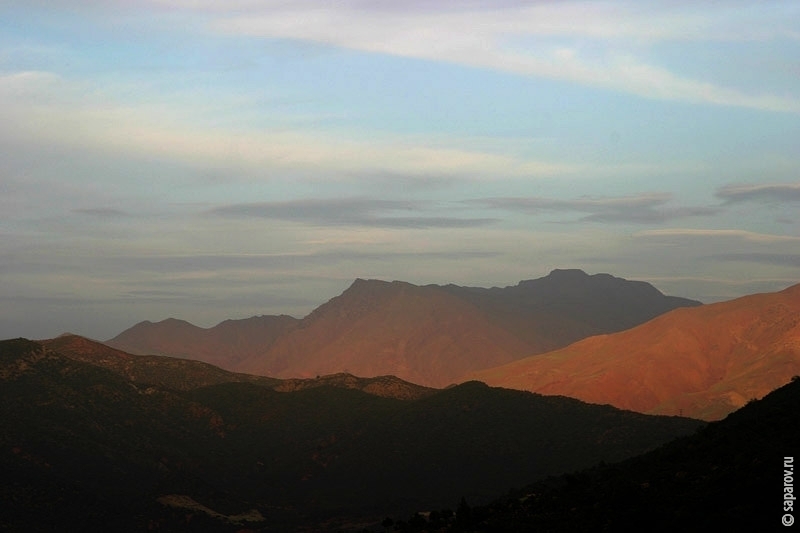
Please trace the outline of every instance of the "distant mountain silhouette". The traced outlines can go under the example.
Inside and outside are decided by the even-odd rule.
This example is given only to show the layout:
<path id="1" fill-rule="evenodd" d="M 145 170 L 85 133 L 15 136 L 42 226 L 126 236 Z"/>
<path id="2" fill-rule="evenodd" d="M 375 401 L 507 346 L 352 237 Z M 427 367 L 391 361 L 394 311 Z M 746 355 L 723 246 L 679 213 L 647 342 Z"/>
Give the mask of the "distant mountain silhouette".
<path id="1" fill-rule="evenodd" d="M 411 382 L 437 387 L 447 386 L 469 372 L 508 363 L 522 357 L 562 347 L 590 335 L 624 330 L 677 307 L 701 305 L 694 300 L 665 296 L 648 283 L 628 281 L 605 274 L 588 275 L 580 270 L 555 270 L 542 279 L 523 281 L 512 287 L 490 289 L 449 285 L 416 286 L 409 283 L 357 279 L 345 292 L 322 305 L 301 320 L 284 317 L 260 317 L 243 321 L 228 321 L 207 330 L 173 319 L 157 323 L 143 322 L 106 342 L 111 346 L 137 354 L 157 354 L 198 359 L 230 370 L 286 378 L 345 372 L 363 376 L 394 375 Z"/>
<path id="2" fill-rule="evenodd" d="M 753 399 L 760 398 L 800 372 L 800 284 L 778 292 L 746 296 L 731 301 L 674 310 L 630 330 L 588 338 L 556 351 L 524 358 L 510 364 L 469 374 L 466 379 L 477 379 L 495 386 L 570 396 L 594 403 L 605 403 L 645 413 L 678 414 L 709 420 L 717 420 Z"/>
<path id="3" fill-rule="evenodd" d="M 187 360 L 176 372 L 175 362 L 161 357 L 138 357 L 107 350 L 85 339 L 67 337 L 42 344 L 22 339 L 0 341 L 0 529 L 14 531 L 74 530 L 79 531 L 239 531 L 243 529 L 273 531 L 344 529 L 356 524 L 379 523 L 388 512 L 443 506 L 455 491 L 482 502 L 514 485 L 590 465 L 633 456 L 704 425 L 699 421 L 674 417 L 655 417 L 563 398 L 492 388 L 474 381 L 405 401 L 341 387 L 319 386 L 284 393 L 272 389 L 270 380 L 234 381 L 204 384 L 225 374 Z M 150 378 L 139 374 L 145 367 L 154 367 Z M 160 384 L 150 381 L 158 375 L 167 376 Z"/>
<path id="4" fill-rule="evenodd" d="M 266 354 L 257 354 L 240 367 L 252 373 L 283 377 L 307 376 L 343 371 L 365 376 L 391 374 L 412 382 L 433 386 L 445 386 L 469 369 L 492 366 L 495 361 L 509 362 L 528 349 L 528 345 L 510 331 L 490 322 L 479 307 L 436 286 L 422 287 L 403 282 L 386 282 L 374 280 L 357 280 L 344 293 L 316 309 L 302 321 L 301 325 L 278 340 Z"/>
<path id="5" fill-rule="evenodd" d="M 171 318 L 155 323 L 148 321 L 141 322 L 126 330 L 107 342 L 108 345 L 133 354 L 164 355 L 199 360 L 234 371 L 240 363 L 254 354 L 268 351 L 277 338 L 296 327 L 299 323 L 298 319 L 285 315 L 279 316 L 260 316 L 239 320 L 226 320 L 212 328 L 201 328 L 182 320 Z"/>
<path id="6" fill-rule="evenodd" d="M 448 527 L 438 514 L 436 522 L 421 520 L 417 516 L 406 522 L 404 530 L 409 532 L 592 531 L 786 531 L 782 520 L 786 513 L 797 519 L 796 501 L 790 514 L 784 511 L 784 457 L 792 457 L 791 467 L 796 481 L 796 452 L 800 447 L 800 378 L 794 380 L 757 401 L 751 402 L 721 421 L 710 424 L 693 435 L 677 439 L 649 453 L 617 463 L 551 478 L 514 491 L 488 505 L 466 508 L 460 522 L 451 516 Z M 452 502 L 458 501 L 459 495 L 454 493 Z"/>

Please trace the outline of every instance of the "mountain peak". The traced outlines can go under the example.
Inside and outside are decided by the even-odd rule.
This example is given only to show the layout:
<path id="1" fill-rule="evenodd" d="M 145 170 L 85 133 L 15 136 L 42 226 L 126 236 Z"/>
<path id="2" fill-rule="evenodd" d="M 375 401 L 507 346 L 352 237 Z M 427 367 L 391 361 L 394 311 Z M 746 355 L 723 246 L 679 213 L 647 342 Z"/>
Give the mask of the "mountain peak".
<path id="1" fill-rule="evenodd" d="M 616 300 L 623 298 L 654 300 L 674 299 L 676 297 L 667 297 L 653 285 L 644 281 L 629 280 L 604 273 L 590 275 L 579 269 L 554 269 L 547 276 L 536 279 L 520 281 L 516 288 L 537 293 L 541 296 L 559 301 L 590 297 L 595 300 Z M 701 305 L 700 301 L 678 298 L 683 306 L 692 306 Z M 668 309 L 664 308 L 660 312 Z"/>
<path id="2" fill-rule="evenodd" d="M 353 289 L 376 288 L 402 287 L 405 286 L 415 286 L 408 282 L 396 280 L 388 281 L 370 278 L 371 279 L 356 278 L 347 290 Z"/>
<path id="3" fill-rule="evenodd" d="M 623 283 L 627 284 L 644 283 L 642 282 L 637 282 L 617 277 L 607 273 L 603 273 L 589 274 L 580 269 L 553 269 L 547 276 L 534 280 L 528 280 L 526 281 L 542 282 L 546 281 L 550 282 L 563 283 L 573 282 L 602 284 L 613 283 Z"/>
<path id="4" fill-rule="evenodd" d="M 584 271 L 580 269 L 554 269 L 545 277 L 550 278 L 562 278 L 560 279 L 568 278 L 586 278 L 590 276 Z"/>

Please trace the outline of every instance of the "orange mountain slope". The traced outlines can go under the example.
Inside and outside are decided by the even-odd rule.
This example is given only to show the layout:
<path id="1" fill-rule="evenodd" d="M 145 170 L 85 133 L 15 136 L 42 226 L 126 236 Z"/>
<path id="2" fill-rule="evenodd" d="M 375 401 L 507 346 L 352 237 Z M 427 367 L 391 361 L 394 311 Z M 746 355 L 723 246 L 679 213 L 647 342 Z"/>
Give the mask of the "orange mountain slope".
<path id="1" fill-rule="evenodd" d="M 558 350 L 525 358 L 506 365 L 469 374 L 465 379 L 477 379 L 491 385 L 555 395 L 565 395 L 593 403 L 610 404 L 617 407 L 652 414 L 676 414 L 709 420 L 722 418 L 751 399 L 760 398 L 800 373 L 800 283 L 779 292 L 752 295 L 729 301 L 697 307 L 676 309 L 639 326 L 622 332 L 591 337 Z"/>
<path id="2" fill-rule="evenodd" d="M 437 287 L 420 287 L 408 283 L 357 280 L 345 293 L 320 307 L 303 320 L 302 326 L 279 339 L 266 357 L 259 354 L 238 368 L 243 371 L 279 377 L 307 377 L 344 371 L 364 376 L 391 374 L 412 382 L 430 386 L 445 386 L 453 383 L 454 378 L 467 372 L 512 361 L 528 348 L 527 344 L 505 329 L 490 323 L 478 308 Z"/>

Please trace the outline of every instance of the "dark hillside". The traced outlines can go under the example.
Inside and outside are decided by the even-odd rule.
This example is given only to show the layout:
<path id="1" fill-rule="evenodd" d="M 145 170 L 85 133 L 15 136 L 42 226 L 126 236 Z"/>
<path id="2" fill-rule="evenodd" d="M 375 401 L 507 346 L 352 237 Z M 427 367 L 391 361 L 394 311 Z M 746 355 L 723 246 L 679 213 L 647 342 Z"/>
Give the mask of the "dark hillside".
<path id="1" fill-rule="evenodd" d="M 0 485 L 0 529 L 57 531 L 68 525 L 72 531 L 100 530 L 131 531 L 146 527 L 149 518 L 162 512 L 155 499 L 162 485 L 174 485 L 176 489 L 194 477 L 190 465 L 199 463 L 198 455 L 213 435 L 207 429 L 213 421 L 212 413 L 181 398 L 162 391 L 145 394 L 123 378 L 105 369 L 70 359 L 23 340 L 0 342 L 2 361 L 0 365 L 0 469 L 3 473 Z"/>
<path id="2" fill-rule="evenodd" d="M 207 523 L 215 530 L 250 528 L 265 531 L 291 531 L 300 526 L 335 530 L 378 522 L 391 511 L 448 506 L 453 492 L 482 501 L 526 480 L 587 466 L 599 460 L 617 460 L 651 449 L 671 438 L 694 431 L 701 423 L 695 420 L 641 415 L 563 398 L 552 398 L 469 383 L 413 400 L 386 398 L 354 389 L 325 385 L 283 393 L 253 382 L 227 382 L 185 390 L 139 384 L 110 369 L 70 358 L 38 343 L 16 340 L 0 342 L 0 459 L 0 527 L 11 530 L 49 530 L 68 523 L 81 530 L 141 531 L 150 528 L 172 531 Z"/>
<path id="3" fill-rule="evenodd" d="M 448 531 L 498 532 L 513 531 L 703 531 L 719 530 L 744 531 L 787 531 L 783 524 L 784 457 L 792 456 L 796 464 L 800 443 L 800 379 L 796 379 L 760 400 L 751 402 L 721 421 L 710 424 L 693 435 L 678 439 L 652 452 L 616 464 L 600 466 L 573 474 L 550 478 L 515 492 L 492 504 L 471 509 L 469 523 L 451 527 Z M 437 531 L 417 519 L 418 527 L 408 530 Z M 798 519 L 797 503 L 791 517 Z M 458 493 L 454 493 L 453 502 L 457 501 Z M 793 493 L 796 497 L 796 480 Z"/>

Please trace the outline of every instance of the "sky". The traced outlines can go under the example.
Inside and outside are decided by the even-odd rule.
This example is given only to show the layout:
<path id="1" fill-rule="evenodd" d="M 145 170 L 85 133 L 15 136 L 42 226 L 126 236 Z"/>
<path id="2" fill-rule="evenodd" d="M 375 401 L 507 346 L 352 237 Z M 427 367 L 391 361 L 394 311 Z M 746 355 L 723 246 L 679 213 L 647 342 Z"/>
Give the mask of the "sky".
<path id="1" fill-rule="evenodd" d="M 419 1 L 108 0 L 0 1 L 0 337 L 49 338 L 68 331 L 105 341 L 139 321 L 177 317 L 206 328 L 226 319 L 278 313 L 302 317 L 361 278 L 492 287 L 542 277 L 555 268 L 572 268 L 650 282 L 664 293 L 714 302 L 800 283 L 800 3 L 794 1 Z"/>

